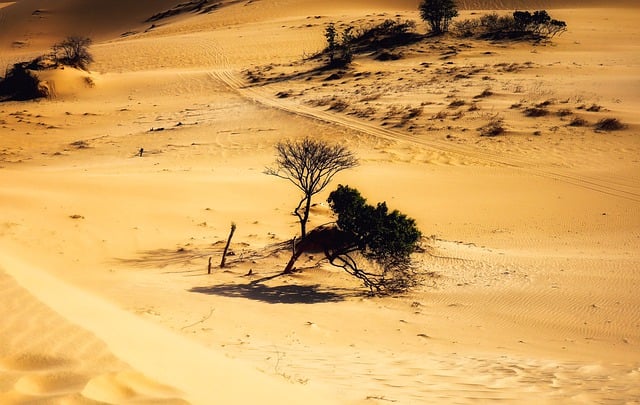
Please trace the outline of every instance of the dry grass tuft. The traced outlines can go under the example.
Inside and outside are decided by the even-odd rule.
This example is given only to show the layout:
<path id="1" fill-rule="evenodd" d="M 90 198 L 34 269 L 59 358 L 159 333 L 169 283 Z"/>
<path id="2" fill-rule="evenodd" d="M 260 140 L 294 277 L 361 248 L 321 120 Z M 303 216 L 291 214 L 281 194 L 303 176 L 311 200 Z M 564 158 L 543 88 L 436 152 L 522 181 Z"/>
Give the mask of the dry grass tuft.
<path id="1" fill-rule="evenodd" d="M 344 100 L 340 99 L 337 99 L 331 103 L 329 107 L 329 111 L 330 110 L 341 112 L 345 110 L 349 107 L 349 103 Z"/>
<path id="2" fill-rule="evenodd" d="M 567 125 L 574 127 L 581 127 L 588 126 L 589 124 L 589 122 L 584 119 L 580 117 L 576 117 Z"/>
<path id="3" fill-rule="evenodd" d="M 494 137 L 503 134 L 506 130 L 503 124 L 503 119 L 496 115 L 492 117 L 488 123 L 478 129 L 480 136 L 490 137 Z"/>
<path id="4" fill-rule="evenodd" d="M 597 122 L 594 126 L 595 130 L 600 131 L 615 131 L 625 129 L 627 126 L 621 122 L 616 118 L 603 118 Z"/>
<path id="5" fill-rule="evenodd" d="M 537 107 L 532 107 L 525 109 L 523 112 L 524 115 L 528 117 L 540 117 L 548 115 L 549 111 L 543 108 Z"/>
<path id="6" fill-rule="evenodd" d="M 457 108 L 466 104 L 464 100 L 458 99 L 453 101 L 447 106 L 450 108 Z"/>
<path id="7" fill-rule="evenodd" d="M 473 97 L 475 99 L 484 98 L 492 96 L 494 93 L 488 88 L 484 90 L 479 94 Z"/>

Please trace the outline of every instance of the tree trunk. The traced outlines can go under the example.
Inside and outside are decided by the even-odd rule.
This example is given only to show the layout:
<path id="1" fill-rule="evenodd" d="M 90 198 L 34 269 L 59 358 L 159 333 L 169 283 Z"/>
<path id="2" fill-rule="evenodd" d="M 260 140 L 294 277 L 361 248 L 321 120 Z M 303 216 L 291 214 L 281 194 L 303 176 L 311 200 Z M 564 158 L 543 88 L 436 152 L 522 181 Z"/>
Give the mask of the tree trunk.
<path id="1" fill-rule="evenodd" d="M 311 197 L 309 196 L 306 200 L 305 208 L 304 211 L 303 216 L 301 220 L 301 237 L 303 240 L 306 236 L 306 227 L 309 217 L 310 213 L 311 201 Z"/>
<path id="2" fill-rule="evenodd" d="M 236 224 L 232 222 L 231 227 L 230 233 L 225 247 L 223 253 L 220 265 L 220 268 L 224 268 L 225 266 L 227 252 L 231 242 L 234 233 L 236 228 Z"/>
<path id="3" fill-rule="evenodd" d="M 304 245 L 301 243 L 296 246 L 296 239 L 295 236 L 292 242 L 292 255 L 283 272 L 283 273 L 287 274 L 292 272 L 293 271 L 293 267 L 298 258 L 301 256 L 304 251 Z"/>

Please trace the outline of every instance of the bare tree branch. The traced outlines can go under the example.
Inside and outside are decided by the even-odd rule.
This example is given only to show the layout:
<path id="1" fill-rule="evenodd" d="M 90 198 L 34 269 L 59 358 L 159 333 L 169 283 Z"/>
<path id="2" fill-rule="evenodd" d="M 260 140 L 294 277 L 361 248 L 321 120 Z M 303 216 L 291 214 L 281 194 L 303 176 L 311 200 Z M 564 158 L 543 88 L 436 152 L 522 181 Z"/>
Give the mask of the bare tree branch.
<path id="1" fill-rule="evenodd" d="M 263 173 L 289 181 L 297 188 L 302 191 L 303 196 L 294 211 L 300 222 L 302 239 L 306 236 L 306 225 L 308 221 L 312 197 L 324 189 L 338 172 L 357 166 L 358 162 L 353 153 L 343 146 L 338 144 L 331 145 L 323 141 L 306 138 L 301 141 L 286 141 L 280 142 L 275 146 L 277 155 L 274 165 L 265 169 Z"/>

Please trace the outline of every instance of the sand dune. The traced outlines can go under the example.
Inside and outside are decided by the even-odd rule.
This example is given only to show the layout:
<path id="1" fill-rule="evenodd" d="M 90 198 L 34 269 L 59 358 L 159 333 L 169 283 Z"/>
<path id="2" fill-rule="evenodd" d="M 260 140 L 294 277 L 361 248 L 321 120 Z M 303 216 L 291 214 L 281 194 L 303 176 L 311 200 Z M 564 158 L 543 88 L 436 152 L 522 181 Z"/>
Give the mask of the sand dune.
<path id="1" fill-rule="evenodd" d="M 11 2 L 0 10 L 0 21 L 2 28 L 0 32 L 0 49 L 16 48 L 37 49 L 46 49 L 56 42 L 68 35 L 83 35 L 92 37 L 96 41 L 117 37 L 121 34 L 144 26 L 144 21 L 156 13 L 172 6 L 176 2 L 172 0 L 131 2 L 121 1 L 100 1 L 88 3 L 83 1 L 68 0 L 62 1 L 19 0 L 15 2 Z"/>
<path id="2" fill-rule="evenodd" d="M 0 103 L 0 289 L 0 403 L 342 403 L 346 404 L 493 403 L 636 403 L 640 397 L 640 303 L 638 299 L 640 173 L 637 111 L 639 104 L 636 2 L 609 3 L 558 1 L 526 2 L 527 7 L 554 9 L 552 16 L 568 21 L 569 31 L 548 44 L 502 43 L 452 39 L 410 45 L 398 61 L 381 62 L 362 54 L 338 80 L 326 80 L 330 73 L 307 74 L 313 65 L 300 59 L 323 48 L 322 30 L 328 22 L 370 24 L 392 17 L 418 19 L 415 1 L 288 1 L 231 2 L 208 13 L 188 12 L 153 22 L 144 20 L 184 2 L 41 2 L 22 0 L 0 4 L 0 64 L 41 53 L 72 28 L 95 39 L 91 72 L 65 68 L 40 73 L 54 91 L 51 100 Z M 300 259 L 297 274 L 279 275 L 290 253 L 282 247 L 299 229 L 291 210 L 299 195 L 288 183 L 261 173 L 274 159 L 273 145 L 281 139 L 300 139 L 307 134 L 355 150 L 361 166 L 339 174 L 333 182 L 356 186 L 370 202 L 383 201 L 415 218 L 425 237 L 425 252 L 415 257 L 425 275 L 424 285 L 404 295 L 370 298 L 357 280 L 307 254 Z M 518 1 L 461 1 L 463 18 L 472 10 L 521 8 Z M 232 221 L 237 224 L 227 268 L 206 274 L 208 260 L 218 263 Z M 325 202 L 329 190 L 316 196 L 310 227 L 333 220 Z M 481 138 L 477 129 L 496 113 L 504 119 L 506 134 Z M 623 131 L 594 131 L 593 124 L 603 117 L 616 117 L 628 125 Z M 549 111 L 533 119 L 522 112 L 538 104 Z M 575 117 L 586 119 L 587 126 L 567 125 Z M 402 115 L 412 108 L 421 111 L 407 119 Z M 252 84 L 249 72 L 262 78 Z"/>

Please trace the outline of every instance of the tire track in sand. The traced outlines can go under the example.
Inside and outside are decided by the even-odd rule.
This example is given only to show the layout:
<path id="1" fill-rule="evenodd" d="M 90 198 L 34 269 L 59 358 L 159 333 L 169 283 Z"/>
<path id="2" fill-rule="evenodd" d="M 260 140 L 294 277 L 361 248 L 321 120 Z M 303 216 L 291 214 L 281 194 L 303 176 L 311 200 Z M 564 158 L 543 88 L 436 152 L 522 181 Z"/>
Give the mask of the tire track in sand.
<path id="1" fill-rule="evenodd" d="M 390 140 L 413 144 L 446 153 L 483 161 L 501 166 L 511 167 L 538 176 L 548 178 L 600 193 L 640 203 L 640 184 L 624 185 L 593 176 L 580 175 L 561 171 L 537 168 L 537 160 L 495 153 L 459 144 L 453 145 L 444 141 L 425 139 L 396 130 L 380 127 L 346 116 L 342 116 L 318 109 L 305 106 L 286 99 L 276 99 L 257 89 L 247 85 L 233 70 L 223 69 L 209 72 L 211 79 L 222 81 L 230 88 L 251 101 L 297 115 L 333 124 L 339 125 L 374 136 Z"/>

